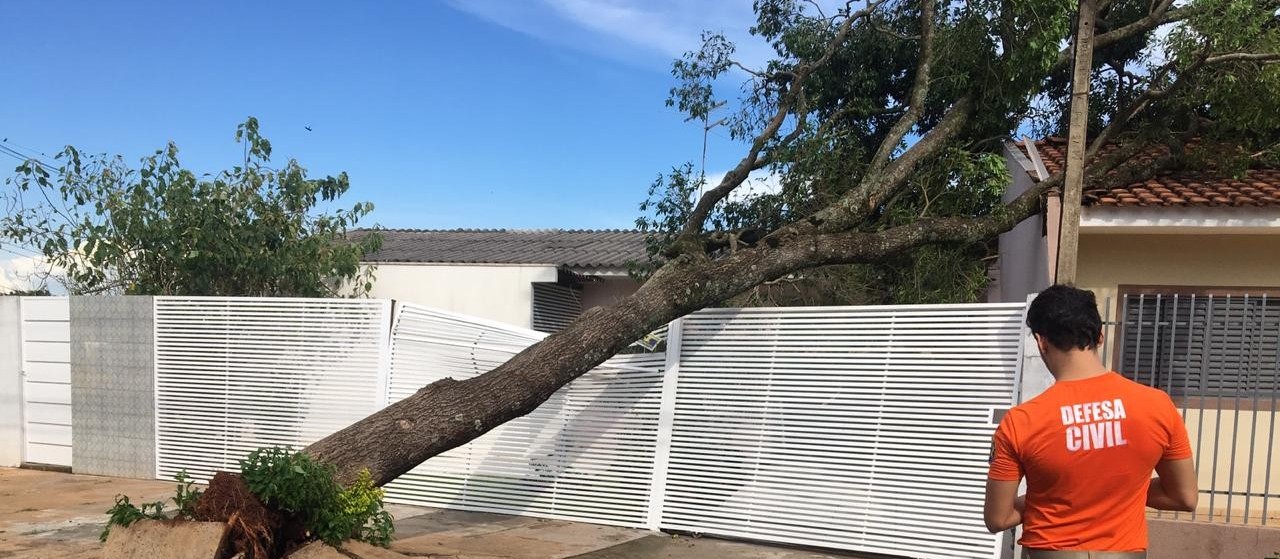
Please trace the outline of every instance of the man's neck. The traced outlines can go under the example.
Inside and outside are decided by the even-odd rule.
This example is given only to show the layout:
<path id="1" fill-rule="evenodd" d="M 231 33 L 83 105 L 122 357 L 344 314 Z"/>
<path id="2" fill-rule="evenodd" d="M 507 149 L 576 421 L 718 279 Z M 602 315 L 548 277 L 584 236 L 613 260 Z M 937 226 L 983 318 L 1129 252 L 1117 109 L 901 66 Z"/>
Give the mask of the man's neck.
<path id="1" fill-rule="evenodd" d="M 1096 352 L 1088 350 L 1077 350 L 1061 354 L 1058 362 L 1053 364 L 1050 370 L 1056 381 L 1069 381 L 1082 380 L 1107 374 L 1110 370 L 1102 364 Z"/>

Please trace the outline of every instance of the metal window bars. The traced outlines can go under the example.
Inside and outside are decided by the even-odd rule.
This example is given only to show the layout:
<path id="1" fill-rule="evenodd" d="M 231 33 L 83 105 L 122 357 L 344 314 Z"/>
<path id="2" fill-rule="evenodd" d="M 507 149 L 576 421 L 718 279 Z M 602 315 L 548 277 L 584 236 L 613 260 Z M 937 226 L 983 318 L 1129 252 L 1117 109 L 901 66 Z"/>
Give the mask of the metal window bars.
<path id="1" fill-rule="evenodd" d="M 1111 299 L 1106 299 L 1104 326 L 1110 342 L 1103 347 L 1103 359 L 1126 377 L 1169 393 L 1181 410 L 1191 440 L 1200 482 L 1201 501 L 1191 519 L 1233 524 L 1280 525 L 1280 515 L 1272 500 L 1280 501 L 1280 475 L 1272 470 L 1276 460 L 1277 400 L 1280 395 L 1280 299 L 1268 293 L 1201 293 L 1170 290 L 1168 292 L 1122 293 L 1113 319 Z M 1187 515 L 1174 512 L 1174 519 Z"/>

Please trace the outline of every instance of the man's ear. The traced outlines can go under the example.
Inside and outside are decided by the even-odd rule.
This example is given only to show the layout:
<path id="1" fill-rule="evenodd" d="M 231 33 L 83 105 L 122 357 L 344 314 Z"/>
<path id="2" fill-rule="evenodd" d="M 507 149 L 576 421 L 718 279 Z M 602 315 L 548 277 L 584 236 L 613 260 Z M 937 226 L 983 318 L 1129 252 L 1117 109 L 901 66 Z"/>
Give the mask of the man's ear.
<path id="1" fill-rule="evenodd" d="M 1036 341 L 1038 349 L 1042 358 L 1047 352 L 1049 345 L 1047 340 L 1043 335 L 1033 333 L 1033 336 Z"/>

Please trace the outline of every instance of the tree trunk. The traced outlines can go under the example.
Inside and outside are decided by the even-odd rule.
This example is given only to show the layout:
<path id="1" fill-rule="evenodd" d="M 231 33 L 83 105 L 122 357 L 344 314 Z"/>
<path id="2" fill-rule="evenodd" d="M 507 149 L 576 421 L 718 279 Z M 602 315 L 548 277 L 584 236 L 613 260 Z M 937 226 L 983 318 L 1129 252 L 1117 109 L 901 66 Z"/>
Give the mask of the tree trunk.
<path id="1" fill-rule="evenodd" d="M 314 458 L 337 466 L 340 482 L 348 483 L 367 467 L 375 484 L 386 484 L 431 457 L 468 442 L 503 423 L 530 413 L 566 384 L 600 364 L 642 336 L 680 316 L 717 303 L 761 283 L 810 267 L 875 261 L 924 244 L 943 241 L 971 242 L 986 239 L 1008 229 L 1038 209 L 1038 194 L 1030 192 L 990 217 L 924 220 L 885 231 L 871 233 L 805 234 L 738 252 L 716 260 L 682 255 L 660 270 L 634 294 L 612 306 L 592 308 L 565 329 L 528 348 L 494 370 L 467 380 L 442 379 L 303 450 Z"/>

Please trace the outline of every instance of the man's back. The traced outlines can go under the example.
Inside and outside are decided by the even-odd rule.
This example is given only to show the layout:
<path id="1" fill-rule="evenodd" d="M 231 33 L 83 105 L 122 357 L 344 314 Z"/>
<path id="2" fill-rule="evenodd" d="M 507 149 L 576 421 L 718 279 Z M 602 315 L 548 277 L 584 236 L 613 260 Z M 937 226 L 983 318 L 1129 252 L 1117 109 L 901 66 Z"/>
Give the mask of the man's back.
<path id="1" fill-rule="evenodd" d="M 1080 380 L 1057 382 L 1043 394 L 1009 411 L 997 431 L 989 479 L 1014 482 L 1025 475 L 1027 488 L 1022 545 L 1036 549 L 1070 549 L 1138 551 L 1147 549 L 1145 506 L 1153 468 L 1162 460 L 1180 460 L 1192 456 L 1178 410 L 1164 392 L 1134 383 L 1113 372 Z"/>

